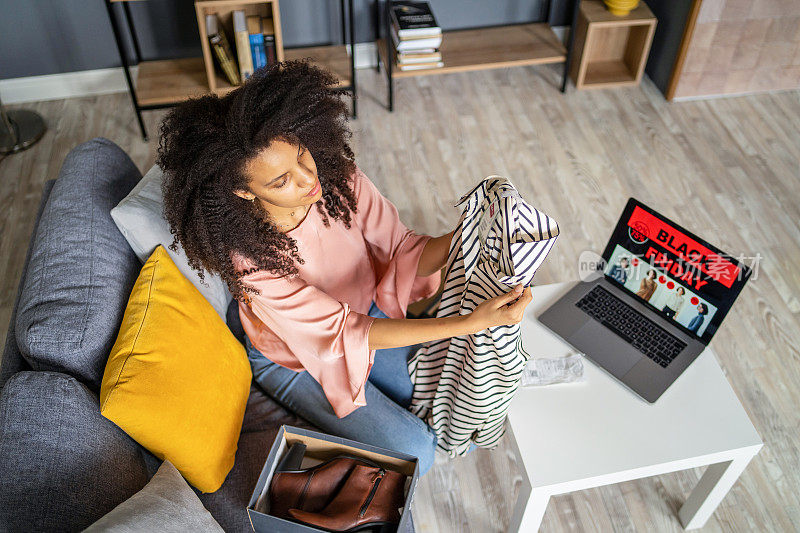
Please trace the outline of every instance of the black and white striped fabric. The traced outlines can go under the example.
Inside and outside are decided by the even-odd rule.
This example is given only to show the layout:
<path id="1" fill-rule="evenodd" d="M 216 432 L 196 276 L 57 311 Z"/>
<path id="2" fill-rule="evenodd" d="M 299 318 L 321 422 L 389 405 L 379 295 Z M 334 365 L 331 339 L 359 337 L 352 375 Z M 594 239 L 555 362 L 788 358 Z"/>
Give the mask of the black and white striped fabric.
<path id="1" fill-rule="evenodd" d="M 494 448 L 503 435 L 505 417 L 529 357 L 521 347 L 519 325 L 488 328 L 476 334 L 451 338 L 426 344 L 408 360 L 408 369 L 415 389 L 409 410 L 428 423 L 438 434 L 438 447 L 453 457 L 466 454 L 472 442 L 481 447 Z M 516 284 L 531 285 L 536 271 L 552 248 L 559 232 L 556 221 L 526 203 L 507 179 L 499 176 L 489 176 L 458 201 L 457 206 L 466 203 L 450 245 L 443 294 L 436 317 L 443 317 L 468 314 L 485 300 L 507 292 Z"/>

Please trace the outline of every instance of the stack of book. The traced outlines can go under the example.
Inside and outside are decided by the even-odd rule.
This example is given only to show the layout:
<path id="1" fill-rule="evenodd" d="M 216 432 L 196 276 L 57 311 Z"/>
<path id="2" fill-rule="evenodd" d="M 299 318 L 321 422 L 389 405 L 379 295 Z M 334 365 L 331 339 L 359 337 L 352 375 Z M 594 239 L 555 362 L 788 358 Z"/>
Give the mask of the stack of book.
<path id="1" fill-rule="evenodd" d="M 428 2 L 406 1 L 393 1 L 391 7 L 391 32 L 396 52 L 396 65 L 401 70 L 410 70 L 440 68 L 444 66 L 440 50 L 442 39 L 441 29 L 437 24 Z"/>
<path id="2" fill-rule="evenodd" d="M 217 14 L 210 14 L 206 16 L 206 29 L 211 49 L 227 81 L 232 85 L 238 85 L 251 76 L 254 71 L 262 67 L 269 66 L 277 62 L 274 26 L 272 18 L 255 16 L 246 16 L 244 10 L 236 10 L 232 14 L 235 48 L 235 56 Z"/>

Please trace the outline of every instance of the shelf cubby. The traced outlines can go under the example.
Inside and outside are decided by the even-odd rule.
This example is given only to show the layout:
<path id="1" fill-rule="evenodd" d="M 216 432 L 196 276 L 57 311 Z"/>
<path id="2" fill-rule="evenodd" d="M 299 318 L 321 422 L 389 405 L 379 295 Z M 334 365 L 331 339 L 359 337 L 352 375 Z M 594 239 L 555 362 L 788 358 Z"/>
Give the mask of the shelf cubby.
<path id="1" fill-rule="evenodd" d="M 570 66 L 570 75 L 577 89 L 592 88 L 604 88 L 639 85 L 655 31 L 656 19 L 644 2 L 626 16 L 615 16 L 608 11 L 600 0 L 585 0 L 580 3 L 580 9 L 575 32 L 574 51 Z"/>
<path id="2" fill-rule="evenodd" d="M 195 4 L 196 13 L 208 83 L 208 91 L 223 95 L 235 88 L 215 66 L 215 60 L 207 37 L 206 16 L 212 14 L 216 14 L 231 46 L 232 51 L 235 57 L 236 53 L 233 26 L 233 11 L 243 10 L 246 16 L 255 16 L 272 18 L 274 24 L 276 56 L 278 62 L 283 61 L 284 56 L 280 20 L 280 13 L 277 0 L 197 0 Z"/>

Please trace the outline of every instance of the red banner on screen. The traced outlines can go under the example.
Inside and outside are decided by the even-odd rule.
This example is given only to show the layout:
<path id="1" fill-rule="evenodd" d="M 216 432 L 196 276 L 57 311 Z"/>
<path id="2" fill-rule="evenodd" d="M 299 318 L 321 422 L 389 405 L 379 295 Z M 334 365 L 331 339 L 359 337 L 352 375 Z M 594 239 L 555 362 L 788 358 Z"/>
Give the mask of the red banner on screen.
<path id="1" fill-rule="evenodd" d="M 668 224 L 636 205 L 628 221 L 628 226 L 632 229 L 634 239 L 638 236 L 645 237 L 657 243 L 671 253 L 677 256 L 688 264 L 695 265 L 703 272 L 729 289 L 739 274 L 739 268 L 728 260 L 682 233 Z"/>

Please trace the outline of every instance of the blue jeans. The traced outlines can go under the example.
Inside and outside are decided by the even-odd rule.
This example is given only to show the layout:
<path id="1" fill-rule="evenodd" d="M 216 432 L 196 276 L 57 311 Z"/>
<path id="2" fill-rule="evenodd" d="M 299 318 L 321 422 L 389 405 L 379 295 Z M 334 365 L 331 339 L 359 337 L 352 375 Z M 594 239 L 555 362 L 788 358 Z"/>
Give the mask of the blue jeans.
<path id="1" fill-rule="evenodd" d="M 437 437 L 433 430 L 423 421 L 407 410 L 413 391 L 413 385 L 408 374 L 406 363 L 408 358 L 420 345 L 406 347 L 376 350 L 375 358 L 366 385 L 366 405 L 362 406 L 343 418 L 337 417 L 319 384 L 307 371 L 295 372 L 270 361 L 246 339 L 246 347 L 254 379 L 267 394 L 277 402 L 321 429 L 325 432 L 353 440 L 409 454 L 419 458 L 420 475 L 427 472 L 433 464 Z M 388 318 L 373 302 L 368 314 L 373 317 Z"/>

